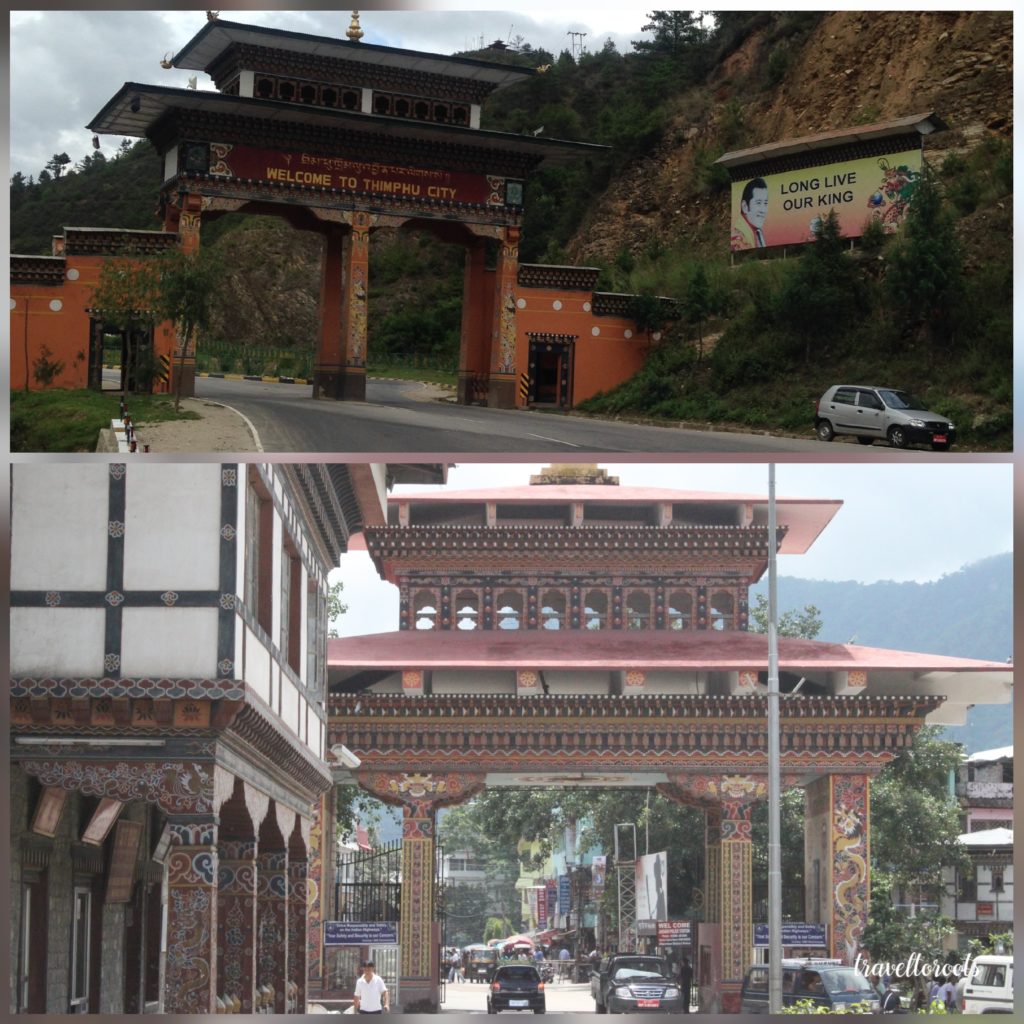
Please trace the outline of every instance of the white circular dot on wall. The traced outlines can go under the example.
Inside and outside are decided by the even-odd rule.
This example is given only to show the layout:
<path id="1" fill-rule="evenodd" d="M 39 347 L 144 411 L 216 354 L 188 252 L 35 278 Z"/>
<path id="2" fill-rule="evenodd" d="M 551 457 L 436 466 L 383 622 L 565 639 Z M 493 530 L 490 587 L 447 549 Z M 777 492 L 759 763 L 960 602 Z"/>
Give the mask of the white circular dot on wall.
<path id="1" fill-rule="evenodd" d="M 553 309 L 558 310 L 562 309 L 562 301 L 557 299 L 552 302 Z"/>
<path id="2" fill-rule="evenodd" d="M 632 338 L 633 334 L 632 330 L 628 329 L 626 329 L 624 333 L 625 338 L 628 339 Z"/>
<path id="3" fill-rule="evenodd" d="M 660 341 L 662 336 L 660 332 L 654 332 L 652 335 L 652 341 Z"/>
<path id="4" fill-rule="evenodd" d="M 63 304 L 60 299 L 52 299 L 49 304 L 49 308 L 54 312 L 58 312 L 62 310 Z"/>
<path id="5" fill-rule="evenodd" d="M 520 309 L 524 309 L 526 306 L 526 300 L 523 298 L 519 298 L 517 301 L 517 307 Z"/>
<path id="6" fill-rule="evenodd" d="M 591 304 L 588 300 L 588 302 L 584 302 L 583 307 L 582 307 L 584 312 L 591 312 Z"/>
<path id="7" fill-rule="evenodd" d="M 13 310 L 17 308 L 17 303 L 15 299 L 11 298 L 10 301 L 10 309 Z"/>
<path id="8" fill-rule="evenodd" d="M 68 270 L 66 275 L 68 280 L 75 281 L 79 279 L 80 273 L 77 268 L 72 268 Z"/>
<path id="9" fill-rule="evenodd" d="M 591 329 L 592 336 L 596 337 L 600 335 L 600 328 L 596 326 Z"/>

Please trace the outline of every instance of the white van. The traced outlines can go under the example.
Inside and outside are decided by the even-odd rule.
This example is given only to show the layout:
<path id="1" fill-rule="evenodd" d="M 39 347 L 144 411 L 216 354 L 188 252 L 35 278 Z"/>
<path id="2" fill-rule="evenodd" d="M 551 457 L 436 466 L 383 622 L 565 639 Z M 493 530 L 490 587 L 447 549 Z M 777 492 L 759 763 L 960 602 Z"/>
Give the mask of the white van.
<path id="1" fill-rule="evenodd" d="M 963 1012 L 967 1014 L 1012 1013 L 1014 1008 L 1013 997 L 1013 955 L 982 955 L 976 959 L 973 970 L 963 992 L 964 1004 Z"/>

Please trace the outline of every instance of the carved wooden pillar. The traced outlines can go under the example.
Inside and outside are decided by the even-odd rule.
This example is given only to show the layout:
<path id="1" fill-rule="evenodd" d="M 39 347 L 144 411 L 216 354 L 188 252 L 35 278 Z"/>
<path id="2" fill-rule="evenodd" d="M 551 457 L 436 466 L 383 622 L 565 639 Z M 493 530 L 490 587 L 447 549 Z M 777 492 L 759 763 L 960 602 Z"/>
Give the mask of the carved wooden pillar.
<path id="1" fill-rule="evenodd" d="M 444 774 L 359 772 L 357 776 L 360 785 L 385 802 L 402 805 L 403 811 L 402 881 L 399 942 L 401 949 L 400 986 L 403 1012 L 437 1012 L 439 1004 L 439 930 L 436 926 L 434 902 L 435 862 L 435 811 L 439 807 L 463 802 L 483 788 L 483 775 L 450 773 Z"/>
<path id="2" fill-rule="evenodd" d="M 218 995 L 236 995 L 240 1000 L 242 1013 L 252 1013 L 256 962 L 256 843 L 252 840 L 222 840 L 218 845 Z"/>
<path id="3" fill-rule="evenodd" d="M 343 359 L 342 302 L 343 258 L 345 243 L 345 231 L 339 224 L 329 224 L 324 231 L 325 240 L 322 267 L 320 297 L 320 322 L 317 351 L 314 370 L 313 397 L 341 398 L 341 372 Z"/>
<path id="4" fill-rule="evenodd" d="M 295 988 L 295 1001 L 293 1012 L 305 1013 L 305 1003 L 307 963 L 306 950 L 307 907 L 307 875 L 308 865 L 305 860 L 289 860 L 288 875 L 289 890 L 287 939 L 288 945 L 288 980 Z"/>
<path id="5" fill-rule="evenodd" d="M 489 369 L 486 344 L 488 333 L 487 313 L 491 305 L 485 292 L 487 275 L 485 270 L 486 240 L 476 237 L 466 248 L 457 392 L 457 403 L 467 405 L 478 401 L 482 394 L 478 392 L 477 383 L 486 378 Z"/>
<path id="6" fill-rule="evenodd" d="M 352 214 L 352 228 L 345 251 L 342 270 L 342 336 L 343 357 L 338 397 L 351 400 L 365 400 L 366 384 L 368 275 L 370 215 L 360 212 Z"/>
<path id="7" fill-rule="evenodd" d="M 305 886 L 306 897 L 305 948 L 306 975 L 305 992 L 308 999 L 316 999 L 323 990 L 323 972 L 322 923 L 329 911 L 326 901 L 329 890 L 325 874 L 326 865 L 324 859 L 333 852 L 333 844 L 328 842 L 325 855 L 324 837 L 333 835 L 333 814 L 332 799 L 333 789 L 321 794 L 315 808 L 307 845 L 307 860 Z"/>
<path id="8" fill-rule="evenodd" d="M 260 831 L 259 850 L 257 857 L 257 989 L 264 989 L 268 986 L 273 989 L 273 1013 L 284 1013 L 286 1005 L 286 986 L 289 975 L 287 934 L 288 918 L 288 861 L 287 844 L 282 835 L 290 834 L 295 816 L 290 816 L 287 825 L 279 821 L 286 813 L 279 805 L 275 805 Z"/>
<path id="9" fill-rule="evenodd" d="M 197 337 L 193 334 L 190 338 L 175 337 L 169 383 L 170 392 L 185 397 L 192 397 L 195 393 L 195 373 Z M 186 194 L 181 197 L 180 211 L 177 222 L 178 241 L 181 252 L 187 256 L 193 256 L 199 253 L 202 213 L 202 196 L 195 194 Z M 170 326 L 172 332 L 176 329 Z"/>
<path id="10" fill-rule="evenodd" d="M 182 1014 L 212 1013 L 216 1011 L 217 873 L 217 829 L 212 815 L 205 818 L 170 819 L 172 846 L 168 857 L 167 944 L 164 996 L 164 1012 L 171 1015 Z"/>
<path id="11" fill-rule="evenodd" d="M 708 885 L 707 913 L 709 922 L 716 906 L 720 930 L 719 1007 L 722 1012 L 739 1012 L 743 976 L 750 965 L 752 944 L 751 813 L 753 803 L 767 797 L 767 782 L 753 775 L 700 776 L 669 773 L 669 782 L 657 788 L 676 801 L 706 808 L 709 833 L 717 816 L 719 825 L 718 854 L 714 854 L 715 844 L 710 833 L 706 838 Z"/>
<path id="12" fill-rule="evenodd" d="M 488 406 L 500 408 L 514 408 L 516 404 L 516 292 L 517 284 L 519 227 L 511 226 L 506 229 L 499 251 L 495 284 L 495 303 L 492 320 Z"/>
<path id="13" fill-rule="evenodd" d="M 720 921 L 721 877 L 721 813 L 719 808 L 706 808 L 705 813 L 705 920 L 710 923 Z"/>
<path id="14" fill-rule="evenodd" d="M 727 1012 L 740 1012 L 740 992 L 744 975 L 750 965 L 753 929 L 752 910 L 752 887 L 751 802 L 746 799 L 723 800 L 721 823 L 720 913 L 721 931 L 721 1010 Z"/>
<path id="15" fill-rule="evenodd" d="M 866 927 L 870 886 L 869 863 L 869 776 L 859 775 L 826 775 L 807 786 L 805 802 L 805 869 L 808 920 L 828 925 L 831 944 L 830 955 L 852 965 L 861 949 L 863 932 Z"/>

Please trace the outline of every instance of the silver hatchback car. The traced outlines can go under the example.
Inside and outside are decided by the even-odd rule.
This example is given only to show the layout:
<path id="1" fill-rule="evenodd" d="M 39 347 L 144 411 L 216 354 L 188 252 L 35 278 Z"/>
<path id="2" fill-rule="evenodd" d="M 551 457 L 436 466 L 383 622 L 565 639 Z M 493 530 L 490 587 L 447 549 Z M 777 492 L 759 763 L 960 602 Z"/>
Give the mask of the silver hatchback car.
<path id="1" fill-rule="evenodd" d="M 837 385 L 829 388 L 816 404 L 814 425 L 818 439 L 829 442 L 837 435 L 853 435 L 861 444 L 869 445 L 876 439 L 886 439 L 893 447 L 904 448 L 912 444 L 924 444 L 941 451 L 948 450 L 955 441 L 955 425 L 944 416 L 925 410 L 920 400 L 909 392 L 890 388 L 862 385 Z"/>

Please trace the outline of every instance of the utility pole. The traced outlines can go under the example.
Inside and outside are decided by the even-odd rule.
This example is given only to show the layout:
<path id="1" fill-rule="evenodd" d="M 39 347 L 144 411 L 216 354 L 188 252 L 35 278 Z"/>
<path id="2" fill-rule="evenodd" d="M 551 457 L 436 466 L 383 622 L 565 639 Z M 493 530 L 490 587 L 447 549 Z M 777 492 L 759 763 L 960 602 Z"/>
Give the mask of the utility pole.
<path id="1" fill-rule="evenodd" d="M 768 672 L 767 718 L 768 736 L 769 854 L 768 874 L 769 962 L 768 978 L 769 984 L 768 1012 L 775 1015 L 782 1012 L 781 876 L 780 813 L 781 790 L 780 767 L 780 729 L 778 649 L 777 625 L 778 621 L 776 559 L 777 537 L 775 489 L 775 464 L 769 465 L 768 539 L 769 561 Z"/>
<path id="2" fill-rule="evenodd" d="M 575 61 L 584 51 L 584 45 L 582 40 L 586 37 L 587 32 L 575 31 L 569 30 L 566 34 L 571 37 L 571 55 Z"/>

